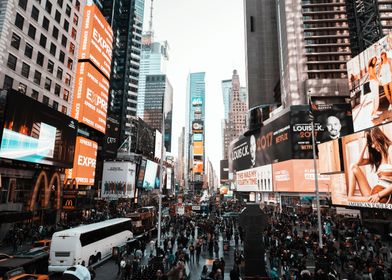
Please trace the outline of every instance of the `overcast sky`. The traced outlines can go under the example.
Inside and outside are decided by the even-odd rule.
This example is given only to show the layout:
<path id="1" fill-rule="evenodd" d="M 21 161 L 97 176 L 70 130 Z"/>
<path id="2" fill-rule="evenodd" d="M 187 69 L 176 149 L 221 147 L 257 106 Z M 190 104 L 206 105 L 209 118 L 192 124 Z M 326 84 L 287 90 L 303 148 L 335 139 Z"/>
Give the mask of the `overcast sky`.
<path id="1" fill-rule="evenodd" d="M 220 81 L 231 78 L 233 69 L 237 69 L 240 76 L 241 86 L 246 86 L 245 75 L 243 0 L 154 0 L 154 8 L 153 29 L 155 33 L 155 41 L 167 40 L 170 47 L 169 54 L 168 77 L 174 89 L 173 106 L 172 154 L 177 156 L 178 146 L 178 138 L 185 123 L 185 100 L 187 76 L 191 72 L 206 72 L 206 155 L 212 162 L 219 176 L 219 162 L 222 157 L 221 119 L 223 118 L 223 99 Z M 150 0 L 145 0 L 144 30 L 148 28 L 150 9 Z"/>

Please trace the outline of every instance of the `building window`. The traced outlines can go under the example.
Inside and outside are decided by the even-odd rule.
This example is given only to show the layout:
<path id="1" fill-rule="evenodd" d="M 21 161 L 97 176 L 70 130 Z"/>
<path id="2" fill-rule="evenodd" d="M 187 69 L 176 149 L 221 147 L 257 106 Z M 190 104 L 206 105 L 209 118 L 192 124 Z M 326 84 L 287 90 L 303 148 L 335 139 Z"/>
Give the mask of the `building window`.
<path id="1" fill-rule="evenodd" d="M 52 83 L 51 79 L 50 79 L 46 77 L 45 82 L 44 88 L 49 91 L 51 90 L 51 83 Z"/>
<path id="2" fill-rule="evenodd" d="M 45 35 L 41 34 L 39 43 L 41 47 L 42 46 L 44 48 L 46 48 L 47 38 Z"/>
<path id="3" fill-rule="evenodd" d="M 63 72 L 62 68 L 58 67 L 57 72 L 57 73 L 56 77 L 60 80 L 62 80 Z"/>
<path id="4" fill-rule="evenodd" d="M 49 105 L 49 97 L 48 97 L 44 95 L 42 101 L 43 104 L 48 105 Z"/>
<path id="5" fill-rule="evenodd" d="M 11 42 L 11 46 L 15 47 L 14 48 L 19 50 L 21 37 L 14 33 L 13 32 Z"/>
<path id="6" fill-rule="evenodd" d="M 60 60 L 63 64 L 64 63 L 65 57 L 65 53 L 64 52 L 60 50 L 59 55 L 59 62 Z"/>
<path id="7" fill-rule="evenodd" d="M 15 56 L 11 54 L 9 54 L 8 58 L 7 65 L 10 69 L 15 70 L 16 68 L 17 59 L 16 56 Z"/>
<path id="8" fill-rule="evenodd" d="M 80 4 L 79 0 L 77 0 L 75 4 L 75 7 L 77 11 L 80 11 Z"/>
<path id="9" fill-rule="evenodd" d="M 30 66 L 27 64 L 23 62 L 22 67 L 21 73 L 23 77 L 28 78 L 29 78 Z"/>
<path id="10" fill-rule="evenodd" d="M 62 38 L 61 43 L 63 47 L 66 47 L 67 45 L 67 37 L 64 35 L 62 35 Z"/>
<path id="11" fill-rule="evenodd" d="M 33 48 L 30 44 L 26 43 L 25 50 L 24 55 L 25 53 L 25 56 L 31 59 L 32 57 Z"/>
<path id="12" fill-rule="evenodd" d="M 54 56 L 56 56 L 56 45 L 53 43 L 51 43 L 50 48 L 50 53 Z"/>
<path id="13" fill-rule="evenodd" d="M 44 16 L 42 25 L 44 29 L 48 31 L 49 29 L 49 19 Z"/>
<path id="14" fill-rule="evenodd" d="M 31 17 L 36 21 L 38 21 L 39 15 L 39 11 L 34 5 L 32 8 Z"/>
<path id="15" fill-rule="evenodd" d="M 58 107 L 59 103 L 55 101 L 53 101 L 53 107 L 52 105 L 53 109 L 58 110 Z"/>
<path id="16" fill-rule="evenodd" d="M 56 22 L 60 23 L 61 19 L 61 13 L 57 10 L 56 9 L 55 18 Z"/>
<path id="17" fill-rule="evenodd" d="M 75 40 L 76 40 L 77 32 L 75 28 L 72 28 L 71 35 L 71 37 Z"/>
<path id="18" fill-rule="evenodd" d="M 40 72 L 36 70 L 35 69 L 34 78 L 34 83 L 37 83 L 35 84 L 40 85 L 41 81 L 41 76 L 42 76 L 41 72 Z"/>
<path id="19" fill-rule="evenodd" d="M 46 1 L 45 10 L 50 14 L 51 14 L 52 8 L 52 3 L 48 0 Z"/>
<path id="20" fill-rule="evenodd" d="M 66 74 L 65 83 L 66 85 L 70 86 L 71 82 L 71 77 L 68 73 Z"/>
<path id="21" fill-rule="evenodd" d="M 62 8 L 63 4 L 63 0 L 57 0 L 58 5 Z"/>
<path id="22" fill-rule="evenodd" d="M 47 66 L 47 70 L 49 73 L 53 73 L 54 69 L 54 65 L 53 61 L 49 60 L 48 61 Z"/>
<path id="23" fill-rule="evenodd" d="M 73 66 L 73 60 L 70 58 L 68 58 L 68 60 L 67 65 L 68 69 L 72 70 Z"/>
<path id="24" fill-rule="evenodd" d="M 77 27 L 78 23 L 78 17 L 76 13 L 74 13 L 73 20 L 74 25 L 76 25 Z"/>
<path id="25" fill-rule="evenodd" d="M 253 16 L 250 16 L 250 32 L 255 32 L 255 20 Z"/>
<path id="26" fill-rule="evenodd" d="M 24 94 L 26 94 L 27 88 L 28 87 L 24 84 L 20 82 L 18 87 L 18 91 Z"/>
<path id="27" fill-rule="evenodd" d="M 23 16 L 21 16 L 18 12 L 16 15 L 15 22 L 15 27 L 16 25 L 19 29 L 23 30 L 24 20 Z"/>
<path id="28" fill-rule="evenodd" d="M 66 20 L 64 20 L 64 22 L 63 26 L 64 30 L 66 30 L 68 33 L 69 27 L 69 22 Z"/>
<path id="29" fill-rule="evenodd" d="M 69 18 L 71 14 L 71 8 L 68 4 L 66 7 L 66 14 Z"/>
<path id="30" fill-rule="evenodd" d="M 53 26 L 52 36 L 56 39 L 58 39 L 59 31 L 57 27 Z"/>
<path id="31" fill-rule="evenodd" d="M 70 54 L 73 55 L 75 54 L 75 45 L 71 42 L 70 41 L 69 50 Z"/>
<path id="32" fill-rule="evenodd" d="M 39 92 L 35 90 L 32 90 L 31 98 L 32 98 L 36 100 L 37 100 L 39 96 Z"/>
<path id="33" fill-rule="evenodd" d="M 62 113 L 67 114 L 67 107 L 63 105 L 62 106 L 62 111 L 61 109 Z"/>
<path id="34" fill-rule="evenodd" d="M 63 99 L 66 101 L 68 101 L 69 97 L 69 91 L 65 89 L 64 88 Z"/>
<path id="35" fill-rule="evenodd" d="M 27 0 L 19 0 L 19 3 L 18 3 L 20 7 L 24 10 L 26 10 L 27 4 Z"/>
<path id="36" fill-rule="evenodd" d="M 36 63 L 40 66 L 43 67 L 44 61 L 44 55 L 40 52 L 38 52 L 37 55 Z"/>
<path id="37" fill-rule="evenodd" d="M 13 78 L 12 78 L 7 75 L 5 75 L 3 86 L 3 89 L 12 89 L 13 83 Z"/>
<path id="38" fill-rule="evenodd" d="M 61 90 L 61 86 L 60 85 L 56 83 L 55 86 L 54 93 L 56 96 L 60 96 Z"/>
<path id="39" fill-rule="evenodd" d="M 34 40 L 35 40 L 36 30 L 36 28 L 32 25 L 31 24 L 29 25 L 28 36 L 30 37 Z"/>

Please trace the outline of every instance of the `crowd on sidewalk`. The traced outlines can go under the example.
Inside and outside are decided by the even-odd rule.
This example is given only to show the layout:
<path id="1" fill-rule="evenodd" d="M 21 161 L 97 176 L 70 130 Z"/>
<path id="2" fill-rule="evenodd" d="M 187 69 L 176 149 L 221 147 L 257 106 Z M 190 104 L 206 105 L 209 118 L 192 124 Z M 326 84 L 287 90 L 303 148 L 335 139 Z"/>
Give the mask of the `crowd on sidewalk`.
<path id="1" fill-rule="evenodd" d="M 319 237 L 317 229 L 317 214 L 297 214 L 288 211 L 278 212 L 270 210 L 266 212 L 269 217 L 269 224 L 263 235 L 263 239 L 270 265 L 270 278 L 275 279 L 343 279 L 356 280 L 362 279 L 381 280 L 392 279 L 392 269 L 391 264 L 392 250 L 377 237 L 369 232 L 361 223 L 359 218 L 350 220 L 333 217 L 322 217 L 322 247 L 320 247 Z"/>

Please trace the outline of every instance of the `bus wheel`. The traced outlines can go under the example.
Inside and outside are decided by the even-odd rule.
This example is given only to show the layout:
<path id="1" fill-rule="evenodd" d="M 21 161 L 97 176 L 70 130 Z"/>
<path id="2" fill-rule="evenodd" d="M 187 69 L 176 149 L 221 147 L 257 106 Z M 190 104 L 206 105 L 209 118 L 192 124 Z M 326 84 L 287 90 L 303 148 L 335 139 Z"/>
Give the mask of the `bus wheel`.
<path id="1" fill-rule="evenodd" d="M 89 265 L 90 267 L 93 263 L 94 265 L 95 260 L 94 256 L 90 256 L 89 261 Z"/>
<path id="2" fill-rule="evenodd" d="M 101 253 L 99 252 L 96 257 L 96 260 L 99 261 L 101 260 Z"/>

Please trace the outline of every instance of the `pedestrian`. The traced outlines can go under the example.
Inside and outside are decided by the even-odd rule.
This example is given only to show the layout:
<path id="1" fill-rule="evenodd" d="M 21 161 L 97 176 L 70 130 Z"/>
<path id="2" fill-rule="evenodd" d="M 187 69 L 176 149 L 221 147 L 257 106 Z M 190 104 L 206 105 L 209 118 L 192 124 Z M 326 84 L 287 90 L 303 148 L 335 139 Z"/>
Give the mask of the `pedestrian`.
<path id="1" fill-rule="evenodd" d="M 214 243 L 214 249 L 216 257 L 217 258 L 219 259 L 219 244 L 217 240 L 215 240 Z"/>
<path id="2" fill-rule="evenodd" d="M 240 275 L 238 266 L 235 263 L 231 271 L 230 272 L 230 280 L 240 280 Z"/>
<path id="3" fill-rule="evenodd" d="M 191 243 L 189 247 L 190 262 L 193 263 L 195 260 L 195 248 L 193 244 Z"/>
<path id="4" fill-rule="evenodd" d="M 201 277 L 200 280 L 207 280 L 211 279 L 208 275 L 208 269 L 207 265 L 204 265 L 201 273 Z"/>
<path id="5" fill-rule="evenodd" d="M 199 241 L 196 245 L 196 263 L 199 264 L 201 251 L 202 246 Z"/>

